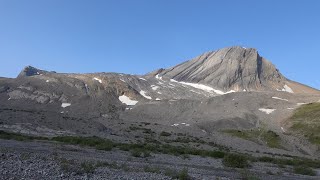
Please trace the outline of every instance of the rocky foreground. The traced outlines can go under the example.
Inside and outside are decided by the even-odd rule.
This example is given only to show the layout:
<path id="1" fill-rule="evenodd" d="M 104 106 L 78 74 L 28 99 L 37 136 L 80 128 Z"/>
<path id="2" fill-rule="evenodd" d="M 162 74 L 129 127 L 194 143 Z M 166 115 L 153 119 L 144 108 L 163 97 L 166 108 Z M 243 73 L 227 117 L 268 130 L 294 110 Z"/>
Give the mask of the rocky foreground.
<path id="1" fill-rule="evenodd" d="M 318 169 L 318 176 L 306 176 L 294 174 L 292 167 L 259 162 L 252 163 L 250 167 L 246 168 L 231 168 L 225 167 L 222 159 L 217 159 L 205 157 L 188 155 L 189 156 L 177 156 L 154 153 L 142 156 L 129 152 L 115 149 L 111 151 L 104 151 L 88 148 L 44 141 L 33 141 L 24 142 L 12 140 L 0 140 L 0 157 L 1 161 L 0 166 L 0 179 L 231 179 L 281 179 L 285 180 L 292 179 L 319 179 L 320 174 Z"/>

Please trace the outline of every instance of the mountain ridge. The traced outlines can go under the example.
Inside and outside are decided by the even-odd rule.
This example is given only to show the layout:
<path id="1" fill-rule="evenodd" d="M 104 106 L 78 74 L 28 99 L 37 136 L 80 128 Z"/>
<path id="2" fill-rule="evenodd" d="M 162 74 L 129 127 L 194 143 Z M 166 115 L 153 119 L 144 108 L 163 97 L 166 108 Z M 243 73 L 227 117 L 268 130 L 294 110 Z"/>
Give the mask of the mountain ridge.
<path id="1" fill-rule="evenodd" d="M 197 83 L 205 85 L 224 91 L 270 91 L 284 91 L 302 93 L 318 93 L 318 89 L 290 80 L 281 74 L 279 70 L 269 61 L 261 56 L 255 48 L 246 48 L 238 46 L 229 47 L 207 52 L 190 60 L 181 63 L 175 66 L 166 69 L 162 68 L 153 71 L 144 75 L 134 75 L 139 77 L 150 78 L 160 76 L 165 79 L 193 83 Z M 43 70 L 30 66 L 27 66 L 19 73 L 18 78 L 29 76 L 42 75 L 48 73 L 57 73 Z M 99 73 L 71 73 L 74 74 L 101 74 Z M 295 88 L 294 90 L 286 84 L 291 83 Z M 62 73 L 66 75 L 70 73 Z M 120 75 L 124 73 L 116 73 Z"/>

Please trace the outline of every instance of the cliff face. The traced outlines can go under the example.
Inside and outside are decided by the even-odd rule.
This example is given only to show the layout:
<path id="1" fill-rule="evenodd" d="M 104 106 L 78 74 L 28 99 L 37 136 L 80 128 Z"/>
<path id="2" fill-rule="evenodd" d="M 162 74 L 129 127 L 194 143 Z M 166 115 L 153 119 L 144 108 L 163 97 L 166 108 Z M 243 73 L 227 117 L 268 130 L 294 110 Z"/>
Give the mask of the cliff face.
<path id="1" fill-rule="evenodd" d="M 250 48 L 247 49 L 242 47 L 230 47 L 206 53 L 186 62 L 165 70 L 158 75 L 171 79 L 174 79 L 178 81 L 184 81 L 188 82 L 206 84 L 222 90 L 233 90 L 237 91 L 250 90 L 279 90 L 284 88 L 286 79 L 276 68 L 273 64 L 259 55 L 256 49 Z"/>

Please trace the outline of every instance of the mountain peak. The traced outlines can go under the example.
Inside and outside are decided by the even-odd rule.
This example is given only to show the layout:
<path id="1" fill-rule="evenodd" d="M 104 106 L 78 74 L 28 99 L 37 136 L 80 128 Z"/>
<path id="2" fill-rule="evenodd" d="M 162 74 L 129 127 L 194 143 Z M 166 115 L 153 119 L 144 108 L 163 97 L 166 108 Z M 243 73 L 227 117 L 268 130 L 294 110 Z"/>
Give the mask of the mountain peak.
<path id="1" fill-rule="evenodd" d="M 228 91 L 231 90 L 239 91 L 254 90 L 252 91 L 261 90 L 272 90 L 283 89 L 286 79 L 276 68 L 273 64 L 259 55 L 258 51 L 254 48 L 247 48 L 239 46 L 233 46 L 205 53 L 195 58 L 161 72 L 160 75 L 166 78 L 195 83 L 200 83 L 210 85 L 219 89 Z"/>

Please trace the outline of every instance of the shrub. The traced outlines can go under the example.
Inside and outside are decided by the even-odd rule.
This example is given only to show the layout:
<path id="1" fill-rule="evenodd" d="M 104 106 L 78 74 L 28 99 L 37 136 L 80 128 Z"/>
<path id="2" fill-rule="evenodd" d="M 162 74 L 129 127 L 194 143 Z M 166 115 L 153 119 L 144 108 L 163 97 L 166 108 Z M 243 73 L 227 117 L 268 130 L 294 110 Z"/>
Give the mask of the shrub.
<path id="1" fill-rule="evenodd" d="M 209 157 L 216 158 L 224 158 L 225 154 L 225 152 L 219 151 L 209 151 L 208 154 Z"/>
<path id="2" fill-rule="evenodd" d="M 173 179 L 178 179 L 179 177 L 178 172 L 174 169 L 166 169 L 164 173 L 165 175 L 172 178 Z"/>
<path id="3" fill-rule="evenodd" d="M 261 162 L 266 162 L 271 163 L 275 162 L 275 159 L 271 157 L 268 157 L 264 156 L 257 159 Z"/>
<path id="4" fill-rule="evenodd" d="M 145 172 L 156 173 L 160 173 L 160 168 L 158 167 L 156 167 L 144 166 L 144 170 Z"/>
<path id="5" fill-rule="evenodd" d="M 179 180 L 189 180 L 190 178 L 188 174 L 188 169 L 184 168 L 179 172 L 178 176 Z"/>
<path id="6" fill-rule="evenodd" d="M 109 151 L 111 151 L 113 148 L 113 144 L 107 143 L 103 143 L 98 145 L 97 144 L 96 149 L 100 150 Z"/>
<path id="7" fill-rule="evenodd" d="M 93 164 L 95 163 L 89 162 L 82 162 L 81 164 L 81 168 L 85 174 L 86 173 L 89 174 L 90 173 L 94 173 L 94 172 L 96 168 L 97 167 Z"/>
<path id="8" fill-rule="evenodd" d="M 151 155 L 149 151 L 144 151 L 143 153 L 143 157 L 146 158 L 146 157 L 150 157 Z"/>
<path id="9" fill-rule="evenodd" d="M 259 180 L 259 178 L 257 177 L 249 171 L 247 170 L 241 170 L 240 173 L 242 177 L 241 179 L 246 180 Z"/>
<path id="10" fill-rule="evenodd" d="M 131 151 L 131 155 L 134 157 L 141 157 L 143 153 L 142 153 L 141 149 L 134 149 Z"/>
<path id="11" fill-rule="evenodd" d="M 160 133 L 160 136 L 167 136 L 165 137 L 170 136 L 171 136 L 171 133 L 170 133 L 163 131 Z"/>
<path id="12" fill-rule="evenodd" d="M 187 180 L 191 179 L 189 175 L 188 174 L 188 169 L 184 168 L 180 171 L 179 171 L 172 169 L 166 169 L 164 173 L 167 176 L 171 177 L 172 179 Z"/>
<path id="13" fill-rule="evenodd" d="M 316 173 L 312 168 L 304 166 L 297 166 L 295 167 L 294 168 L 294 173 L 303 175 L 314 176 L 316 175 Z"/>
<path id="14" fill-rule="evenodd" d="M 245 168 L 249 166 L 249 164 L 247 159 L 248 158 L 242 155 L 234 154 L 229 154 L 225 156 L 224 156 L 223 160 L 223 164 L 228 167 L 237 168 Z"/>

